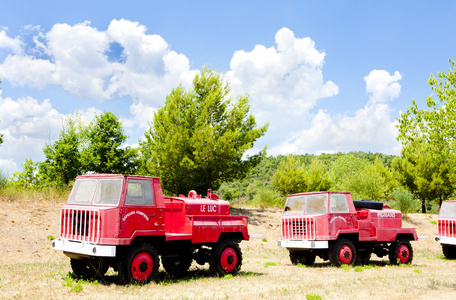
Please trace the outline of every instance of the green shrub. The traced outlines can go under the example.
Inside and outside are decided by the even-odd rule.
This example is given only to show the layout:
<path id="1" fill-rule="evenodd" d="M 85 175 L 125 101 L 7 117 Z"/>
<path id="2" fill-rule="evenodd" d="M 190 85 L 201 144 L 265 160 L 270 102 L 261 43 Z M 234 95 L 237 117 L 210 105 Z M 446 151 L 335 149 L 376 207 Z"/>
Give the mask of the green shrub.
<path id="1" fill-rule="evenodd" d="M 237 198 L 240 196 L 239 189 L 235 187 L 232 187 L 227 185 L 223 185 L 219 188 L 219 192 L 221 195 L 222 199 L 227 200 L 232 200 Z"/>
<path id="2" fill-rule="evenodd" d="M 420 201 L 412 197 L 412 195 L 408 192 L 402 189 L 397 189 L 389 196 L 394 200 L 394 204 L 393 207 L 401 211 L 404 217 L 407 213 L 411 213 L 415 212 L 419 209 L 420 205 Z"/>
<path id="3" fill-rule="evenodd" d="M 270 189 L 265 187 L 266 188 L 260 188 L 253 201 L 252 204 L 259 206 L 262 208 L 269 207 L 283 207 L 284 203 L 284 199 L 277 194 L 277 193 Z"/>

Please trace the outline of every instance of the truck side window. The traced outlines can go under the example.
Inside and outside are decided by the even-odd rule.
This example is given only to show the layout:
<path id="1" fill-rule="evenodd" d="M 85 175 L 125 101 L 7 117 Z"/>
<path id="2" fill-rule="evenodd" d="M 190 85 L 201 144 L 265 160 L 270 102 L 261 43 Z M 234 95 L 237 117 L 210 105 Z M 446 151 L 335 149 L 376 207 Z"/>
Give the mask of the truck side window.
<path id="1" fill-rule="evenodd" d="M 147 205 L 154 205 L 153 193 L 152 188 L 152 182 L 148 180 L 129 180 L 128 182 L 127 193 L 125 202 L 126 204 Z"/>
<path id="2" fill-rule="evenodd" d="M 345 195 L 341 194 L 331 194 L 330 201 L 330 211 L 333 212 L 349 212 L 349 207 L 348 209 L 347 201 Z"/>

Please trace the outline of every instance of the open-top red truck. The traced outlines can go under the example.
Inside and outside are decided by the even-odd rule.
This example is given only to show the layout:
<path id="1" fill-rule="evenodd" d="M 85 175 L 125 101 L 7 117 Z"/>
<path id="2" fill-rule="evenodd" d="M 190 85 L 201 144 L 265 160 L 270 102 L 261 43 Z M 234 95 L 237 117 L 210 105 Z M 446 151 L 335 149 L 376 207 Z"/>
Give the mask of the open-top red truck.
<path id="1" fill-rule="evenodd" d="M 90 175 L 78 176 L 65 206 L 61 209 L 59 238 L 51 242 L 53 249 L 63 251 L 69 258 L 74 275 L 85 278 L 93 278 L 104 275 L 110 266 L 118 273 L 121 284 L 134 282 L 145 283 L 157 277 L 160 259 L 165 271 L 173 275 L 180 275 L 187 271 L 193 260 L 202 265 L 209 262 L 211 271 L 220 275 L 238 273 L 242 263 L 242 254 L 238 244 L 243 240 L 249 240 L 247 216 L 230 215 L 230 202 L 221 200 L 209 191 L 207 197 L 203 198 L 191 190 L 188 196 L 168 197 L 163 196 L 159 178 L 140 176 L 132 176 L 112 174 L 96 174 Z"/>
<path id="2" fill-rule="evenodd" d="M 388 254 L 391 264 L 404 264 L 411 263 L 413 256 L 413 250 L 409 241 L 417 240 L 417 235 L 414 228 L 402 228 L 402 212 L 392 209 L 380 202 L 366 201 L 353 201 L 349 192 L 310 192 L 290 195 L 287 198 L 282 218 L 282 238 L 277 245 L 288 249 L 292 264 L 312 265 L 317 255 L 324 260 L 328 260 L 335 266 L 358 263 L 365 264 L 369 261 L 373 252 L 380 258 Z"/>

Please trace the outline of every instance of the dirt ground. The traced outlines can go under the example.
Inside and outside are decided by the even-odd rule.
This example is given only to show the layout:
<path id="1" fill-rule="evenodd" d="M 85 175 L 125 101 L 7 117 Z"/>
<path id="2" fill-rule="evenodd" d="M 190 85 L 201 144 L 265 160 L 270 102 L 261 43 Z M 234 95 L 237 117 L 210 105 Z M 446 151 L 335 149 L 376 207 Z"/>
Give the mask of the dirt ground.
<path id="1" fill-rule="evenodd" d="M 438 220 L 436 215 L 411 214 L 404 221 L 404 227 L 416 227 L 419 236 L 429 237 L 412 243 L 415 258 L 410 266 L 392 266 L 388 264 L 387 259 L 374 256 L 368 266 L 354 268 L 335 268 L 318 258 L 314 266 L 302 268 L 291 264 L 286 250 L 277 247 L 277 242 L 280 238 L 280 222 L 281 210 L 233 209 L 233 213 L 249 215 L 249 234 L 262 234 L 264 238 L 257 238 L 240 243 L 243 254 L 243 263 L 239 276 L 213 277 L 208 271 L 208 266 L 199 266 L 194 263 L 186 277 L 179 279 L 171 279 L 160 269 L 160 281 L 143 286 L 133 285 L 123 286 L 117 284 L 115 271 L 109 270 L 104 282 L 75 281 L 67 274 L 71 271 L 68 258 L 60 252 L 52 251 L 50 237 L 58 237 L 59 211 L 63 203 L 50 201 L 26 201 L 10 202 L 0 199 L 0 299 L 40 299 L 44 298 L 63 299 L 139 299 L 263 299 L 326 299 L 346 298 L 351 299 L 451 299 L 456 298 L 456 278 L 454 274 L 456 261 L 444 259 L 440 245 L 433 240 L 437 225 L 430 222 Z"/>

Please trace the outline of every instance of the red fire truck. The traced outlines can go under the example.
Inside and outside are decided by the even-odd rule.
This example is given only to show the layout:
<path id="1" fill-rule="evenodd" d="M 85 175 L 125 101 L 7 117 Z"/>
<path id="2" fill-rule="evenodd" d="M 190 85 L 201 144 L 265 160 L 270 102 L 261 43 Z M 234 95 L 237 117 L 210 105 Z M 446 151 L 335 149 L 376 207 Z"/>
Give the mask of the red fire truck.
<path id="1" fill-rule="evenodd" d="M 163 196 L 159 178 L 108 174 L 78 176 L 65 206 L 61 209 L 59 238 L 52 242 L 53 249 L 63 251 L 70 259 L 72 270 L 78 277 L 93 278 L 104 275 L 109 267 L 117 271 L 121 282 L 126 283 L 134 282 L 145 283 L 157 277 L 160 260 L 166 272 L 175 275 L 180 275 L 187 271 L 193 260 L 202 265 L 209 261 L 211 271 L 220 275 L 237 273 L 242 263 L 242 254 L 238 244 L 243 240 L 248 240 L 248 217 L 230 215 L 230 206 L 227 201 L 219 200 L 217 196 L 209 191 L 207 197 L 203 198 L 191 190 L 188 196 L 168 197 Z"/>
<path id="2" fill-rule="evenodd" d="M 447 201 L 443 201 L 440 210 L 438 218 L 438 231 L 435 237 L 435 241 L 440 243 L 442 247 L 443 253 L 446 258 L 452 259 L 456 259 L 456 200 L 451 200 Z"/>
<path id="3" fill-rule="evenodd" d="M 352 200 L 350 193 L 346 192 L 310 192 L 291 195 L 288 196 L 282 218 L 282 239 L 278 242 L 278 246 L 288 248 L 292 264 L 299 264 L 312 265 L 317 255 L 324 260 L 328 260 L 335 266 L 358 263 L 365 264 L 370 260 L 371 254 L 375 253 L 379 258 L 389 254 L 389 259 L 392 264 L 404 264 L 411 263 L 413 256 L 413 250 L 409 241 L 418 239 L 414 228 L 402 228 L 402 215 L 400 211 L 391 209 L 383 203 L 363 200 L 357 201 Z"/>

